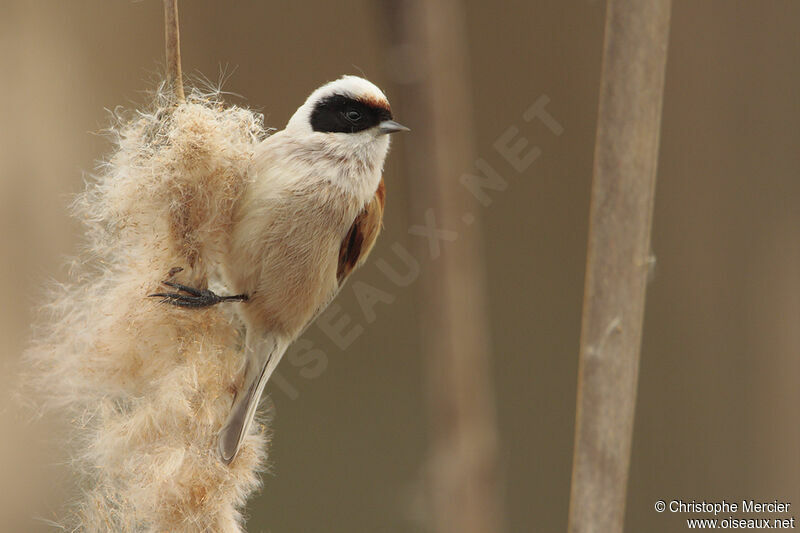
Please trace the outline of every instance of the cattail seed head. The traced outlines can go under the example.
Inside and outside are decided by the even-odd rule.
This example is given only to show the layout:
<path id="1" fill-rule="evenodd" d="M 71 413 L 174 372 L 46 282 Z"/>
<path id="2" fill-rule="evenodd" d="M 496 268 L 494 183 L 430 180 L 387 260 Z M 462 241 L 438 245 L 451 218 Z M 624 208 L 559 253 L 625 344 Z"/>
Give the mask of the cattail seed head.
<path id="1" fill-rule="evenodd" d="M 185 102 L 175 104 L 164 90 L 157 92 L 152 110 L 121 119 L 110 130 L 115 150 L 74 203 L 74 214 L 85 224 L 87 241 L 69 281 L 57 287 L 49 295 L 27 356 L 29 381 L 45 409 L 61 409 L 71 414 L 79 473 L 83 476 L 85 493 L 68 526 L 80 531 L 171 532 L 192 531 L 241 532 L 242 510 L 247 498 L 259 487 L 258 473 L 265 467 L 267 436 L 257 423 L 234 463 L 224 466 L 216 452 L 216 435 L 227 416 L 237 389 L 241 362 L 241 328 L 228 306 L 188 311 L 146 297 L 161 290 L 160 282 L 181 267 L 180 281 L 196 286 L 221 283 L 214 267 L 223 253 L 235 206 L 248 180 L 248 169 L 254 147 L 266 134 L 260 114 L 238 107 L 225 107 L 217 94 L 191 93 Z"/>

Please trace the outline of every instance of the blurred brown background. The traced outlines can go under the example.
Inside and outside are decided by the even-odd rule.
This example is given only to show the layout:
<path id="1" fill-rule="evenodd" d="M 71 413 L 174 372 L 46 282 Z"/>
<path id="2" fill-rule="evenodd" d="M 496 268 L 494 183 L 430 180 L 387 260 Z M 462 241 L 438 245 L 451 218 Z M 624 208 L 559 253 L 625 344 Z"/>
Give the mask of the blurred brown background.
<path id="1" fill-rule="evenodd" d="M 674 0 L 653 237 L 657 268 L 649 289 L 627 516 L 627 531 L 683 531 L 682 516 L 654 513 L 654 500 L 777 499 L 800 505 L 800 426 L 795 416 L 800 399 L 800 154 L 800 3 L 791 0 L 752 2 Z M 466 2 L 477 152 L 510 182 L 487 209 L 474 205 L 483 220 L 499 426 L 509 531 L 560 531 L 566 528 L 588 205 L 604 16 L 604 2 L 585 0 Z M 4 351 L 1 383 L 7 391 L 27 337 L 41 283 L 48 278 L 65 279 L 63 256 L 77 252 L 81 228 L 67 216 L 66 203 L 110 145 L 98 132 L 108 123 L 107 109 L 144 103 L 164 64 L 161 2 L 3 0 L 0 21 L 0 124 L 0 335 Z M 278 370 L 295 394 L 270 384 L 276 411 L 271 457 L 274 467 L 260 496 L 249 507 L 249 531 L 423 531 L 425 508 L 418 491 L 427 443 L 414 288 L 398 289 L 381 274 L 373 261 L 355 276 L 394 295 L 393 304 L 378 304 L 375 322 L 369 323 L 349 290 L 337 300 L 365 332 L 344 352 L 315 326 L 305 336 L 327 354 L 327 368 L 313 379 L 286 360 Z M 217 80 L 225 69 L 232 101 L 263 110 L 268 125 L 280 128 L 312 89 L 344 73 L 363 73 L 392 95 L 399 77 L 378 6 L 369 1 L 229 2 L 193 0 L 181 3 L 184 72 Z M 47 424 L 26 427 L 4 393 L 0 406 L 2 424 L 0 530 L 48 531 L 35 517 L 52 519 L 68 496 L 69 478 Z M 413 250 L 419 238 L 408 234 L 408 195 L 402 162 L 403 138 L 397 138 L 386 172 L 389 201 L 384 234 L 372 256 L 392 261 L 391 244 L 398 242 Z M 519 175 L 493 150 L 493 142 L 512 125 L 543 151 L 529 170 Z M 542 94 L 565 132 L 555 137 L 541 123 L 522 121 L 521 114 Z M 403 102 L 393 99 L 396 115 L 402 121 Z"/>

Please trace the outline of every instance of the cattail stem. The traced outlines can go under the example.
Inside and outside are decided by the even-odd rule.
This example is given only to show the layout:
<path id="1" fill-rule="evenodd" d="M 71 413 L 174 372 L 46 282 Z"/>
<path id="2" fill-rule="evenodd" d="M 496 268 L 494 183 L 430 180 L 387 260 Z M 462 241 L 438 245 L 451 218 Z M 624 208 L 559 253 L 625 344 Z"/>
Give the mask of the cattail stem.
<path id="1" fill-rule="evenodd" d="M 174 92 L 176 99 L 180 103 L 185 101 L 185 96 L 182 78 L 180 47 L 180 41 L 179 20 L 177 0 L 164 0 L 165 22 L 165 38 L 167 73 L 167 80 Z"/>
<path id="2" fill-rule="evenodd" d="M 580 354 L 575 445 L 568 532 L 573 533 L 602 532 L 622 533 L 634 418 L 646 286 L 650 260 L 650 236 L 670 13 L 670 0 L 635 2 L 627 0 L 610 0 L 607 8 L 598 122 L 597 128 Z"/>

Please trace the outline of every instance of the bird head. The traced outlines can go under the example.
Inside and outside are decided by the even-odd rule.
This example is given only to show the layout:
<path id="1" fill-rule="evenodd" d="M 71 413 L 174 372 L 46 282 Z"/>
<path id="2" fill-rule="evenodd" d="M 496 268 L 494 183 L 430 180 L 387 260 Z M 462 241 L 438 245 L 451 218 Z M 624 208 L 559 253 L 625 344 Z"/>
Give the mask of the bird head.
<path id="1" fill-rule="evenodd" d="M 337 80 L 328 83 L 314 91 L 292 117 L 287 126 L 286 130 L 318 138 L 323 137 L 328 143 L 355 148 L 373 144 L 388 146 L 388 134 L 400 131 L 407 131 L 408 128 L 394 121 L 389 103 L 383 92 L 371 82 L 357 76 L 345 76 Z"/>

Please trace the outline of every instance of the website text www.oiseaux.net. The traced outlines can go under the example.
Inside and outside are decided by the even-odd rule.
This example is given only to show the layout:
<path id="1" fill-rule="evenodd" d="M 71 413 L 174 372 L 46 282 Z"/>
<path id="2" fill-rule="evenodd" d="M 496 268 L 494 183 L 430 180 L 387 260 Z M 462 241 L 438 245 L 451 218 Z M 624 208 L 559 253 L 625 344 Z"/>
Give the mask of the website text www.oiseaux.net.
<path id="1" fill-rule="evenodd" d="M 686 518 L 686 525 L 688 529 L 794 529 L 796 525 L 795 516 L 785 516 L 790 512 L 791 503 L 777 500 L 762 502 L 754 500 L 742 500 L 741 503 L 724 500 L 716 502 L 696 501 L 687 502 L 679 499 L 670 501 L 658 500 L 655 504 L 655 510 L 660 513 L 667 511 L 671 513 L 701 514 L 713 514 L 714 518 Z M 764 517 L 768 515 L 785 515 L 777 517 Z M 747 516 L 736 517 L 737 512 Z"/>

